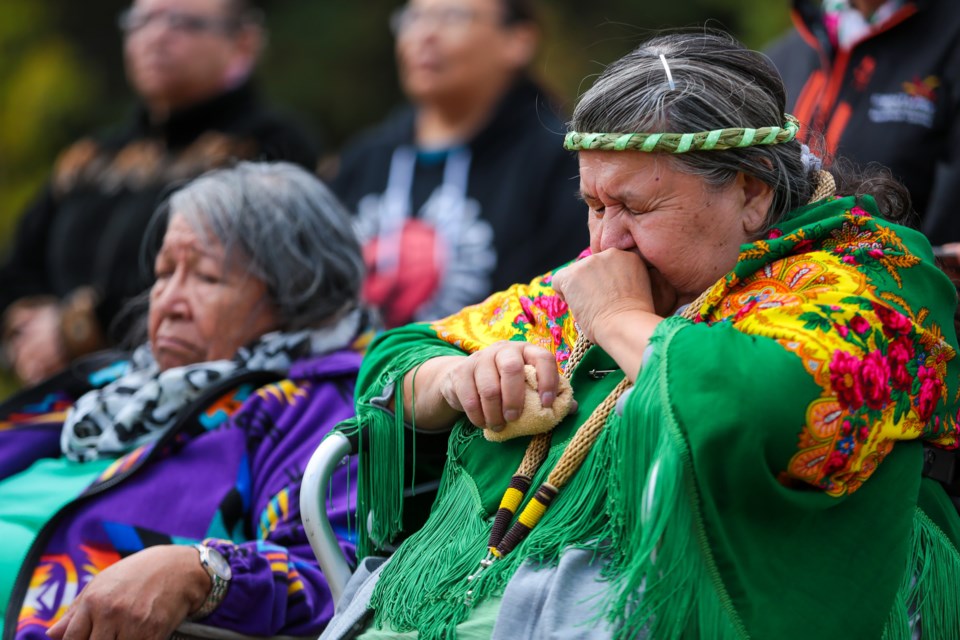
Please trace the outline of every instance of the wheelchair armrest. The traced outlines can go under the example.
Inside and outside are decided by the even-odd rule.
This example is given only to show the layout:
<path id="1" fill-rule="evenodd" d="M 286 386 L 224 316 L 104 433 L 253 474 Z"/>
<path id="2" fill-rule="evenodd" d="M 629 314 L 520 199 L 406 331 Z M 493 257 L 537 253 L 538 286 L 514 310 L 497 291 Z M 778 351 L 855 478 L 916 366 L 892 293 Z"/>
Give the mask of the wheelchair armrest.
<path id="1" fill-rule="evenodd" d="M 354 445 L 348 437 L 338 432 L 331 432 L 320 444 L 313 454 L 306 468 L 301 487 L 300 496 L 301 517 L 309 542 L 329 586 L 335 604 L 339 599 L 345 586 L 351 575 L 351 568 L 343 554 L 326 512 L 324 497 L 332 475 L 343 459 L 354 451 Z"/>

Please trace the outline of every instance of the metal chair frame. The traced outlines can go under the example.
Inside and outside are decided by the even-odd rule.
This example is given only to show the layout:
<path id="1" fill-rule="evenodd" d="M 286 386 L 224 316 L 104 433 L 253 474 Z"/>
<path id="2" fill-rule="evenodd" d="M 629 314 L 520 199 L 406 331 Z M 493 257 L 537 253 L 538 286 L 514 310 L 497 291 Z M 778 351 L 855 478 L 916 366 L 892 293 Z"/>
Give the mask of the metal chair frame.
<path id="1" fill-rule="evenodd" d="M 316 557 L 333 596 L 334 603 L 338 602 L 346 584 L 352 574 L 352 570 L 340 547 L 327 515 L 324 497 L 324 493 L 336 468 L 354 451 L 355 447 L 351 439 L 339 432 L 331 432 L 319 445 L 308 462 L 301 485 L 300 498 L 301 518 L 311 547 Z"/>

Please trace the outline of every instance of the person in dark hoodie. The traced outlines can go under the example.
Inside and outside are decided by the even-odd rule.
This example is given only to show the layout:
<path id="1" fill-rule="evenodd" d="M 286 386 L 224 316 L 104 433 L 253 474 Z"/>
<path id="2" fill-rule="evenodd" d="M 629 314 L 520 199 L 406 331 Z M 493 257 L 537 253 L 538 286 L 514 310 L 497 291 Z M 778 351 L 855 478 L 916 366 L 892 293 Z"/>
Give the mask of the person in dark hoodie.
<path id="1" fill-rule="evenodd" d="M 821 131 L 826 153 L 843 155 L 861 164 L 876 162 L 886 166 L 908 187 L 923 230 L 934 245 L 960 241 L 960 215 L 956 209 L 960 196 L 960 37 L 960 13 L 953 2 L 941 0 L 793 0 L 794 30 L 770 47 L 768 53 L 782 74 L 788 93 L 788 107 L 803 125 L 801 137 L 806 138 L 809 131 Z"/>
<path id="2" fill-rule="evenodd" d="M 0 312 L 3 316 L 3 354 L 10 368 L 27 384 L 35 383 L 60 370 L 74 358 L 117 342 L 129 327 L 117 319 L 127 302 L 151 286 L 152 276 L 138 261 L 147 221 L 169 190 L 209 170 L 245 159 L 291 161 L 313 171 L 318 152 L 298 125 L 265 107 L 250 79 L 263 44 L 262 14 L 247 0 L 136 0 L 120 17 L 127 75 L 140 104 L 130 120 L 103 133 L 77 141 L 59 156 L 47 186 L 23 215 L 6 262 L 0 268 Z"/>
<path id="3" fill-rule="evenodd" d="M 539 30 L 530 0 L 412 0 L 392 15 L 401 85 L 411 102 L 345 148 L 332 188 L 357 215 L 356 224 L 364 243 L 368 274 L 363 293 L 368 302 L 379 307 L 388 326 L 443 317 L 517 281 L 526 281 L 559 262 L 575 258 L 589 243 L 582 225 L 586 210 L 576 197 L 577 160 L 562 148 L 563 120 L 544 92 L 526 72 L 536 53 Z"/>

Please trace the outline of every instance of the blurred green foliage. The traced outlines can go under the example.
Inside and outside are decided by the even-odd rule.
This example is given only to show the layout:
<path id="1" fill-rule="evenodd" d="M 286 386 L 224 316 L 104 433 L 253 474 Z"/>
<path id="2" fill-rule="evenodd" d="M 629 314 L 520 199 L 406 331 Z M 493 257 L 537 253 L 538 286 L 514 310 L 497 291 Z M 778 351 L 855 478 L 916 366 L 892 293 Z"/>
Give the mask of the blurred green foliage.
<path id="1" fill-rule="evenodd" d="M 76 47 L 67 34 L 56 28 L 51 8 L 35 0 L 5 0 L 0 5 L 0 239 L 9 237 L 11 227 L 24 204 L 38 189 L 59 149 L 84 127 L 95 121 L 95 102 L 101 95 L 98 73 L 77 55 Z"/>

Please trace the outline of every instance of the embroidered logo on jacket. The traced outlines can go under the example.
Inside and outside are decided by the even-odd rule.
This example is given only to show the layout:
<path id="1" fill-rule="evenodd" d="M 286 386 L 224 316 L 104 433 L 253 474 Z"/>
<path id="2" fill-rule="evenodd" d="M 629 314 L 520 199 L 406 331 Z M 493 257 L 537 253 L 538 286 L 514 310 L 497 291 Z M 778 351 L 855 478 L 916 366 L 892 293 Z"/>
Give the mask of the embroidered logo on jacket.
<path id="1" fill-rule="evenodd" d="M 928 76 L 922 80 L 916 78 L 912 81 L 907 81 L 902 84 L 903 91 L 898 93 L 874 94 L 870 95 L 870 108 L 868 114 L 870 121 L 875 123 L 896 122 L 902 122 L 932 128 L 935 112 L 935 91 L 940 85 L 939 79 L 934 76 Z"/>

